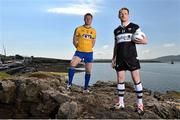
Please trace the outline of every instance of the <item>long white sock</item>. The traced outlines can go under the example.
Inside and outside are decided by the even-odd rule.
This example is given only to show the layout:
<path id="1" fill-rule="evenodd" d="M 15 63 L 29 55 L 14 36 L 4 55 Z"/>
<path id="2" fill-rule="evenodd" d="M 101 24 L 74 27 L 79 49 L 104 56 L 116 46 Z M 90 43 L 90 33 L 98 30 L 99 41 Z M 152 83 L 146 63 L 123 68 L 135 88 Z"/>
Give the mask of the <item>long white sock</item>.
<path id="1" fill-rule="evenodd" d="M 135 84 L 135 90 L 137 97 L 137 104 L 143 104 L 142 98 L 143 94 L 143 88 L 141 82 L 137 84 Z"/>
<path id="2" fill-rule="evenodd" d="M 119 103 L 124 104 L 124 96 L 125 90 L 125 86 L 124 82 L 122 83 L 118 83 L 117 87 L 118 93 L 119 98 L 118 96 L 119 99 Z"/>

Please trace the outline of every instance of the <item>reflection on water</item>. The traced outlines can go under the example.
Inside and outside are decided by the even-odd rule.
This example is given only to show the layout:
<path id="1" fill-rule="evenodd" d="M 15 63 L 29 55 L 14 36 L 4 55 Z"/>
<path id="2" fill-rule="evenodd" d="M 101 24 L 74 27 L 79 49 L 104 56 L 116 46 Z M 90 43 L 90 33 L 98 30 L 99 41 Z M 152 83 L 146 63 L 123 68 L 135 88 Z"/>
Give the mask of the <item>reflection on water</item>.
<path id="1" fill-rule="evenodd" d="M 141 63 L 141 73 L 140 71 L 143 87 L 147 88 L 153 91 L 156 91 L 165 92 L 168 90 L 175 90 L 180 91 L 180 63 L 173 64 L 163 63 Z M 92 76 L 91 78 L 90 85 L 94 84 L 95 82 L 99 80 L 106 81 L 116 81 L 116 74 L 115 70 L 111 68 L 111 64 L 109 63 L 94 63 L 93 66 Z M 84 85 L 84 72 L 80 73 L 75 74 L 74 78 L 73 83 L 80 85 Z M 127 71 L 126 74 L 126 81 L 128 81 L 132 82 L 130 72 Z"/>

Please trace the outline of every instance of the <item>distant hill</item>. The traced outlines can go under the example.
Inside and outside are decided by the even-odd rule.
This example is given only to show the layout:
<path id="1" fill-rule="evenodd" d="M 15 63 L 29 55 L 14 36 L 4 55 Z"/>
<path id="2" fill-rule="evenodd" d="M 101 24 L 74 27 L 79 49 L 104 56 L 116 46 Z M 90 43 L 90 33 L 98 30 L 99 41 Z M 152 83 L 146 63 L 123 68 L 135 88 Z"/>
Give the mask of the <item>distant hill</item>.
<path id="1" fill-rule="evenodd" d="M 173 61 L 180 62 L 180 55 L 168 55 L 170 56 L 157 57 L 159 58 L 152 59 L 152 61 L 156 61 L 165 62 L 169 62 Z"/>
<path id="2" fill-rule="evenodd" d="M 97 63 L 111 63 L 113 61 L 110 59 L 96 59 L 92 62 Z M 145 63 L 160 63 L 160 61 L 148 59 L 143 59 L 145 60 L 140 60 L 140 62 Z"/>
<path id="3" fill-rule="evenodd" d="M 168 62 L 173 62 L 171 61 L 176 62 L 180 62 L 180 55 L 170 55 L 168 56 L 164 56 L 153 59 L 146 59 L 140 60 L 140 62 L 145 63 L 153 63 L 151 62 L 155 63 Z M 111 62 L 111 59 L 95 59 L 94 62 L 96 63 L 100 62 L 101 63 L 107 63 Z"/>
<path id="4" fill-rule="evenodd" d="M 99 63 L 110 63 L 111 61 L 111 59 L 96 59 L 92 62 Z"/>

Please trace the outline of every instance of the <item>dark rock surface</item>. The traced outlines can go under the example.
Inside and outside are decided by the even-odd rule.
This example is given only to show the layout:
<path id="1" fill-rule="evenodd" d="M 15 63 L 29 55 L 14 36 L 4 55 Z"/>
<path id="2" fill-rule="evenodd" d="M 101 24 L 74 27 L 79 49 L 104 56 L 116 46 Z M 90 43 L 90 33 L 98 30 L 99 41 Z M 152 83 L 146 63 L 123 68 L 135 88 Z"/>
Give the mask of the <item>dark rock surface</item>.
<path id="1" fill-rule="evenodd" d="M 87 119 L 85 118 L 108 119 L 112 119 L 119 118 L 128 119 L 132 118 L 139 119 L 139 118 L 146 119 L 158 119 L 162 118 L 165 119 L 170 118 L 175 119 L 180 119 L 180 97 L 179 92 L 175 92 L 170 91 L 166 94 L 154 94 L 155 96 L 154 98 L 149 91 L 144 89 L 144 96 L 145 114 L 141 116 L 135 112 L 135 106 L 136 96 L 134 92 L 133 87 L 130 83 L 126 83 L 125 104 L 125 110 L 112 110 L 110 109 L 115 102 L 117 98 L 116 89 L 116 83 L 112 82 L 103 82 L 99 81 L 89 88 L 93 93 L 86 94 L 82 93 L 82 87 L 74 85 L 70 91 L 66 90 L 66 86 L 67 76 L 63 75 L 59 76 L 48 76 L 44 78 L 30 77 L 16 77 L 9 79 L 1 79 L 0 82 L 2 85 L 2 89 L 0 89 L 0 118 L 80 118 Z"/>

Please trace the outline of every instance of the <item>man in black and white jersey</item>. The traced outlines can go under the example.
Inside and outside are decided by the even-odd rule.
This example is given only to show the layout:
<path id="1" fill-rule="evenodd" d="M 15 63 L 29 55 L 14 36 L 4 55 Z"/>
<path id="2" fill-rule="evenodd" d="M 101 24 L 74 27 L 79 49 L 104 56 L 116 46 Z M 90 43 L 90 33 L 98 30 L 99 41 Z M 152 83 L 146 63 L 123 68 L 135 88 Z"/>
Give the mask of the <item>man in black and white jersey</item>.
<path id="1" fill-rule="evenodd" d="M 126 8 L 121 8 L 119 11 L 119 16 L 121 23 L 121 25 L 114 30 L 115 41 L 114 48 L 113 56 L 112 61 L 112 67 L 115 68 L 115 69 L 117 73 L 117 78 L 118 86 L 117 84 L 118 96 L 118 101 L 115 105 L 114 108 L 119 109 L 124 108 L 124 98 L 125 86 L 124 82 L 125 78 L 125 71 L 127 70 L 131 72 L 131 75 L 135 86 L 135 90 L 137 94 L 137 110 L 139 114 L 144 113 L 143 104 L 142 100 L 143 90 L 140 78 L 140 71 L 139 73 L 140 65 L 139 61 L 137 58 L 136 44 L 147 44 L 147 37 L 143 35 L 143 39 L 138 39 L 132 40 L 132 36 L 135 32 L 140 31 L 141 31 L 138 25 L 133 23 L 129 22 L 129 10 Z"/>

